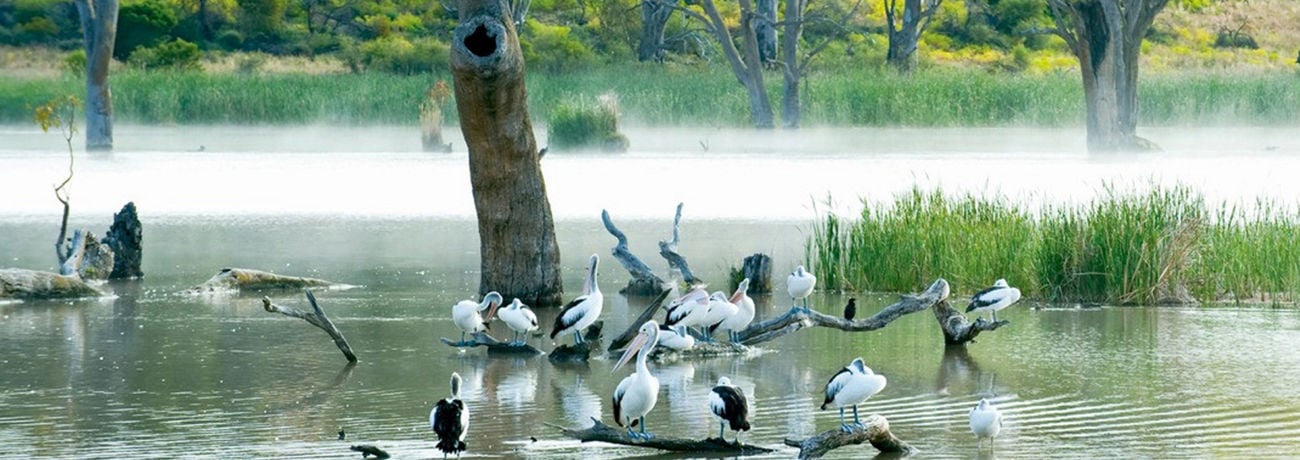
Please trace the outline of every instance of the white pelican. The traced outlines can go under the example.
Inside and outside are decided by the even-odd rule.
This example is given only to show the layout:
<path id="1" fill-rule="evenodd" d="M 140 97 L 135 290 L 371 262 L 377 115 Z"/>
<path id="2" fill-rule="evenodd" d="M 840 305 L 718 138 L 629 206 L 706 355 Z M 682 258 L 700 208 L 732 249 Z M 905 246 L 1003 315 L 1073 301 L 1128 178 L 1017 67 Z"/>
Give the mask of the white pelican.
<path id="1" fill-rule="evenodd" d="M 816 282 L 816 277 L 811 273 L 806 271 L 801 264 L 787 279 L 787 290 L 793 301 L 798 306 L 798 299 L 803 299 L 803 308 L 805 312 L 811 312 L 808 303 L 808 297 L 813 292 Z"/>
<path id="2" fill-rule="evenodd" d="M 737 432 L 736 443 L 739 444 L 740 431 L 747 431 L 751 428 L 748 418 L 748 402 L 741 388 L 737 386 L 732 386 L 728 377 L 721 377 L 710 393 L 709 402 L 712 414 L 720 419 L 719 438 L 725 441 L 724 434 L 724 424 L 729 424 L 731 429 Z"/>
<path id="3" fill-rule="evenodd" d="M 1002 425 L 1002 417 L 998 409 L 991 404 L 987 399 L 981 399 L 976 407 L 972 408 L 970 412 L 970 428 L 977 438 L 977 449 L 981 447 L 983 439 L 989 439 L 991 449 L 994 440 L 999 433 Z"/>
<path id="4" fill-rule="evenodd" d="M 855 426 L 864 427 L 859 420 L 857 406 L 882 390 L 887 384 L 886 378 L 882 375 L 874 374 L 872 370 L 864 364 L 862 358 L 857 358 L 846 367 L 842 369 L 829 380 L 825 389 L 825 399 L 820 407 L 823 411 L 833 404 L 839 408 L 842 431 L 851 432 L 852 428 L 844 420 L 844 406 L 852 406 Z"/>
<path id="5" fill-rule="evenodd" d="M 1005 308 L 1020 300 L 1021 292 L 1018 288 L 1010 287 L 1005 279 L 998 279 L 993 286 L 980 291 L 973 295 L 970 303 L 966 309 L 966 312 L 975 312 L 977 313 L 986 311 L 991 312 L 993 321 L 997 322 L 996 312 Z"/>
<path id="6" fill-rule="evenodd" d="M 685 326 L 679 325 L 675 326 L 659 325 L 660 331 L 657 344 L 666 348 L 679 351 L 693 348 L 696 342 L 694 337 L 687 332 Z"/>
<path id="7" fill-rule="evenodd" d="M 527 343 L 528 333 L 539 328 L 536 315 L 525 305 L 518 298 L 514 298 L 511 304 L 505 308 L 500 310 L 499 317 L 513 331 L 515 336 L 511 344 L 524 345 Z M 523 336 L 523 340 L 518 340 L 521 333 Z"/>
<path id="8" fill-rule="evenodd" d="M 708 292 L 702 287 L 697 286 L 684 295 L 670 302 L 665 319 L 664 324 L 671 326 L 680 325 L 688 327 L 702 325 L 704 317 L 708 314 L 710 304 Z"/>
<path id="9" fill-rule="evenodd" d="M 660 325 L 651 319 L 641 326 L 637 335 L 611 371 L 613 373 L 628 361 L 635 352 L 637 358 L 636 371 L 621 381 L 616 388 L 612 401 L 615 421 L 621 426 L 627 426 L 629 438 L 649 439 L 654 436 L 646 432 L 645 415 L 652 410 L 657 402 L 659 387 L 659 380 L 651 374 L 647 366 L 647 356 L 657 341 Z M 634 433 L 631 428 L 640 422 L 640 433 Z"/>
<path id="10" fill-rule="evenodd" d="M 729 301 L 725 293 L 717 291 L 710 296 L 709 303 L 709 310 L 704 317 L 702 325 L 705 331 L 704 337 L 706 341 L 713 342 L 712 334 L 720 327 L 725 320 L 735 315 L 738 311 L 738 307 Z"/>
<path id="11" fill-rule="evenodd" d="M 597 320 L 603 309 L 603 295 L 599 289 L 597 282 L 598 255 L 594 254 L 590 257 L 588 270 L 583 289 L 583 294 L 567 304 L 557 316 L 550 337 L 554 340 L 558 335 L 573 334 L 575 346 L 586 341 L 581 332 Z"/>
<path id="12" fill-rule="evenodd" d="M 452 395 L 437 402 L 429 416 L 430 426 L 440 439 L 436 447 L 443 452 L 445 458 L 448 453 L 455 453 L 459 459 L 461 452 L 466 450 L 467 446 L 464 440 L 468 431 L 469 414 L 460 398 L 461 376 L 453 372 L 450 382 Z"/>
<path id="13" fill-rule="evenodd" d="M 471 300 L 463 300 L 454 305 L 452 313 L 453 321 L 462 332 L 462 336 L 459 345 L 465 345 L 465 334 L 486 331 L 489 327 L 484 317 L 479 313 L 487 309 L 489 311 L 486 317 L 489 322 L 497 308 L 502 302 L 503 298 L 498 292 L 492 291 L 484 296 L 482 302 L 475 302 Z"/>
<path id="14" fill-rule="evenodd" d="M 737 306 L 737 312 L 729 317 L 722 323 L 721 328 L 728 331 L 731 343 L 739 343 L 739 339 L 738 332 L 743 330 L 748 327 L 755 317 L 755 305 L 753 299 L 749 297 L 747 293 L 750 283 L 750 279 L 746 278 L 741 281 L 736 290 L 728 301 Z"/>

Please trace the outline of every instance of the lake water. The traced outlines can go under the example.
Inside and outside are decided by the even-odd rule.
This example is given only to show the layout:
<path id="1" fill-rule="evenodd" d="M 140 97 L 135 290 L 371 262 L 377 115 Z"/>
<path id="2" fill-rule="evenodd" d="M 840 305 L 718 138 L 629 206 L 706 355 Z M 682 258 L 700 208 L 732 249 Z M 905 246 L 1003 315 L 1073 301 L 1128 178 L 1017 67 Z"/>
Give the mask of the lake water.
<path id="1" fill-rule="evenodd" d="M 437 338 L 457 336 L 449 306 L 477 291 L 478 247 L 464 153 L 419 154 L 412 130 L 399 128 L 125 127 L 118 129 L 119 152 L 103 156 L 79 155 L 73 193 L 73 222 L 102 234 L 113 212 L 130 199 L 138 204 L 145 227 L 145 279 L 107 285 L 114 299 L 0 304 L 0 457 L 153 458 L 356 458 L 348 444 L 376 444 L 399 458 L 439 458 L 426 418 L 454 370 L 465 378 L 464 398 L 472 414 L 468 458 L 607 458 L 657 454 L 648 450 L 570 441 L 544 423 L 579 427 L 595 416 L 611 422 L 610 394 L 627 369 L 611 374 L 612 359 L 599 358 L 584 365 L 552 365 L 544 358 L 500 357 L 446 347 Z M 779 449 L 773 458 L 792 457 L 782 438 L 802 438 L 837 426 L 835 411 L 817 411 L 826 379 L 857 356 L 890 381 L 862 410 L 887 416 L 895 434 L 918 447 L 925 458 L 1286 457 L 1300 450 L 1300 327 L 1300 312 L 1265 308 L 1037 308 L 1025 301 L 1001 314 L 1013 324 L 983 336 L 963 353 L 946 352 L 932 314 L 920 311 L 873 333 L 850 333 L 814 328 L 765 344 L 759 354 L 651 366 L 663 384 L 659 404 L 648 417 L 649 430 L 661 436 L 703 437 L 717 434 L 707 410 L 707 393 L 719 376 L 728 376 L 750 396 L 754 429 L 745 441 Z M 726 269 L 754 251 L 771 254 L 780 274 L 799 263 L 813 203 L 830 193 L 851 213 L 859 196 L 880 200 L 920 182 L 955 190 L 998 191 L 1026 200 L 1084 200 L 1107 181 L 1187 183 L 1214 199 L 1249 200 L 1261 195 L 1297 202 L 1300 143 L 1292 131 L 1242 128 L 1193 132 L 1151 130 L 1170 153 L 1104 157 L 1086 155 L 1075 130 L 813 130 L 756 134 L 745 130 L 633 130 L 634 151 L 621 155 L 551 153 L 543 160 L 570 294 L 579 284 L 587 254 L 606 255 L 615 242 L 600 225 L 599 209 L 606 208 L 631 239 L 632 250 L 660 271 L 655 242 L 669 236 L 673 206 L 685 200 L 681 250 L 697 273 L 723 290 Z M 51 269 L 59 207 L 49 190 L 67 172 L 58 137 L 20 126 L 0 129 L 0 267 Z M 302 321 L 262 311 L 259 295 L 192 297 L 177 294 L 229 265 L 324 278 L 362 287 L 317 295 L 362 360 L 352 368 L 323 333 Z M 607 257 L 600 271 L 608 327 L 620 331 L 647 300 L 616 295 L 628 275 Z M 1004 412 L 1005 427 L 994 454 L 977 452 L 965 414 L 981 396 L 991 398 Z M 784 313 L 789 299 L 757 296 L 760 319 Z M 837 314 L 848 295 L 817 293 L 814 308 Z M 894 298 L 854 293 L 870 314 Z M 874 454 L 870 446 L 833 450 L 832 457 L 857 458 Z M 270 293 L 276 303 L 304 306 L 301 293 Z M 541 324 L 550 324 L 555 311 L 540 310 Z M 954 286 L 958 298 L 977 287 Z"/>

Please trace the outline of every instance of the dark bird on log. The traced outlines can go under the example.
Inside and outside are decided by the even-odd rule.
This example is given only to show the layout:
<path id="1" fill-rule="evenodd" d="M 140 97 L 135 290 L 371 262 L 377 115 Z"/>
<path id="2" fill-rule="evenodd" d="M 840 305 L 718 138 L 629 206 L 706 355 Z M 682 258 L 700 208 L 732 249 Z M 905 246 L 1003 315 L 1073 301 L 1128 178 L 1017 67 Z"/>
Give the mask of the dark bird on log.
<path id="1" fill-rule="evenodd" d="M 379 459 L 387 459 L 391 456 L 386 452 L 372 445 L 354 445 L 350 446 L 350 450 L 362 453 L 364 459 L 373 456 Z"/>
<path id="2" fill-rule="evenodd" d="M 468 445 L 464 442 L 467 432 L 469 417 L 468 411 L 460 399 L 461 378 L 458 374 L 453 372 L 451 379 L 451 396 L 437 402 L 430 414 L 430 424 L 433 431 L 437 434 L 439 441 L 436 447 L 444 453 L 444 459 L 448 453 L 455 453 L 459 459 L 461 452 L 465 451 Z"/>
<path id="3" fill-rule="evenodd" d="M 709 397 L 710 411 L 720 419 L 719 432 L 719 438 L 725 441 L 723 426 L 729 424 L 731 429 L 737 432 L 736 443 L 739 444 L 740 431 L 749 431 L 751 427 L 748 418 L 748 402 L 741 388 L 732 385 L 728 377 L 721 377 L 718 381 L 717 386 L 713 387 Z"/>
<path id="4" fill-rule="evenodd" d="M 338 440 L 345 440 L 346 436 L 346 434 L 343 428 L 341 426 L 340 428 L 337 434 L 338 434 Z"/>
<path id="5" fill-rule="evenodd" d="M 538 151 L 538 155 L 539 159 L 543 157 L 547 154 L 549 147 L 548 145 L 547 147 L 543 147 Z"/>
<path id="6" fill-rule="evenodd" d="M 850 298 L 844 310 L 844 318 L 851 321 L 855 318 L 856 314 L 856 298 Z"/>
<path id="7" fill-rule="evenodd" d="M 835 374 L 828 382 L 825 389 L 825 399 L 819 409 L 825 410 L 832 405 L 838 406 L 840 413 L 841 429 L 845 432 L 852 432 L 853 428 L 844 421 L 844 407 L 849 405 L 853 407 L 854 425 L 861 427 L 865 426 L 859 421 L 857 406 L 884 389 L 887 383 L 886 378 L 882 375 L 875 374 L 870 368 L 866 366 L 862 358 L 857 358 L 847 366 Z"/>
<path id="8" fill-rule="evenodd" d="M 986 311 L 991 312 L 993 322 L 997 322 L 996 316 L 996 312 L 1009 306 L 1019 300 L 1021 296 L 1021 292 L 1018 288 L 1010 287 L 1005 279 L 998 279 L 993 286 L 980 291 L 973 295 L 970 303 L 965 311 L 968 313 L 973 312 L 977 313 Z"/>

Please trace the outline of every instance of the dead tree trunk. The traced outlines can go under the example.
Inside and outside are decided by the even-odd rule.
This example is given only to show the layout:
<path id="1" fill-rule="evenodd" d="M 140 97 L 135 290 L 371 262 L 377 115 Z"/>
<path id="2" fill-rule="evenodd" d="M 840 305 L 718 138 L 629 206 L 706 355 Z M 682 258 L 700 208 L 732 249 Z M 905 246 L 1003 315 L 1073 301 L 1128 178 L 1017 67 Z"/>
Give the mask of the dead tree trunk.
<path id="1" fill-rule="evenodd" d="M 888 63 L 901 72 L 908 73 L 914 69 L 915 55 L 920 37 L 943 0 L 924 0 L 926 8 L 923 8 L 923 0 L 904 0 L 902 18 L 897 17 L 897 0 L 884 0 L 889 47 L 887 57 Z"/>
<path id="2" fill-rule="evenodd" d="M 754 26 L 757 45 L 761 62 L 766 68 L 776 64 L 778 55 L 777 14 L 777 0 L 756 0 L 757 12 Z M 802 3 L 807 0 L 794 0 L 794 3 Z M 787 4 L 792 3 L 787 0 Z"/>
<path id="3" fill-rule="evenodd" d="M 628 249 L 626 235 L 615 226 L 606 209 L 601 212 L 602 221 L 607 231 L 617 239 L 618 243 L 611 251 L 613 256 L 633 277 L 619 293 L 627 295 L 653 295 L 658 292 L 665 290 L 667 286 L 663 279 L 654 274 L 651 269 Z"/>
<path id="4" fill-rule="evenodd" d="M 629 343 L 638 332 L 639 327 L 654 316 L 660 309 L 671 290 L 665 289 L 651 302 L 647 306 L 642 312 L 629 326 L 624 332 L 614 338 L 611 342 L 607 350 L 611 352 L 621 349 Z"/>
<path id="5" fill-rule="evenodd" d="M 756 253 L 743 259 L 742 270 L 742 279 L 746 278 L 750 279 L 749 293 L 757 294 L 766 294 L 772 292 L 772 285 L 771 278 L 772 264 L 770 256 L 760 253 Z M 732 286 L 733 291 L 737 286 Z"/>
<path id="6" fill-rule="evenodd" d="M 1142 40 L 1157 14 L 1168 4 L 1167 0 L 1048 0 L 1056 24 L 1055 32 L 1065 40 L 1080 63 L 1087 109 L 1087 141 L 1089 150 L 1094 152 L 1159 150 L 1154 144 L 1136 135 L 1137 113 L 1138 60 Z"/>
<path id="7" fill-rule="evenodd" d="M 752 445 L 732 443 L 718 438 L 709 438 L 702 440 L 696 440 L 667 437 L 656 437 L 648 440 L 628 438 L 626 430 L 606 425 L 598 419 L 592 418 L 593 426 L 583 429 L 572 429 L 550 424 L 549 425 L 560 429 L 565 436 L 585 442 L 596 441 L 629 446 L 649 448 L 677 452 L 707 453 L 711 456 L 746 456 L 770 453 L 774 450 Z"/>
<path id="8" fill-rule="evenodd" d="M 821 457 L 831 450 L 841 447 L 852 445 L 857 445 L 868 442 L 883 454 L 896 454 L 904 456 L 914 453 L 915 449 L 905 442 L 896 437 L 890 430 L 889 424 L 886 418 L 876 413 L 867 417 L 864 422 L 866 429 L 855 428 L 852 432 L 845 432 L 838 428 L 823 432 L 815 436 L 799 441 L 788 439 L 784 441 L 786 445 L 800 448 L 798 459 L 812 459 Z"/>
<path id="9" fill-rule="evenodd" d="M 111 93 L 108 78 L 109 67 L 115 42 L 119 5 L 118 0 L 75 0 L 78 10 L 83 31 L 84 47 L 86 58 L 86 149 L 91 151 L 100 150 L 111 150 L 113 141 L 112 126 L 112 108 Z"/>
<path id="10" fill-rule="evenodd" d="M 688 286 L 702 283 L 702 280 L 694 276 L 690 270 L 687 261 L 677 252 L 678 244 L 680 241 L 679 232 L 681 215 L 684 203 L 679 203 L 676 209 L 672 232 L 672 239 L 668 241 L 659 241 L 660 255 L 668 262 L 670 269 L 677 269 L 682 273 L 683 279 Z"/>
<path id="11" fill-rule="evenodd" d="M 142 258 L 142 227 L 133 202 L 128 202 L 119 212 L 115 214 L 113 223 L 104 239 L 104 243 L 113 251 L 113 264 L 109 279 L 139 278 L 144 276 L 141 268 Z"/>
<path id="12" fill-rule="evenodd" d="M 688 9 L 681 9 L 684 13 L 703 22 L 708 30 L 718 42 L 736 78 L 747 90 L 752 120 L 757 128 L 774 128 L 773 111 L 763 81 L 762 66 L 759 54 L 754 21 L 754 11 L 751 0 L 739 0 L 741 11 L 741 30 L 742 50 L 738 50 L 724 20 L 712 0 L 700 0 L 700 4 L 705 11 L 707 17 Z"/>
<path id="13" fill-rule="evenodd" d="M 532 306 L 553 306 L 561 303 L 560 252 L 556 240 L 552 216 L 527 107 L 524 63 L 515 29 L 501 0 L 459 0 L 459 24 L 454 33 L 451 56 L 457 106 L 462 130 L 468 146 L 471 180 L 477 213 L 481 255 L 480 295 L 495 290 L 507 298 L 515 297 Z"/>
<path id="14" fill-rule="evenodd" d="M 782 53 L 783 84 L 782 109 L 783 127 L 788 128 L 796 128 L 800 126 L 802 117 L 802 100 L 800 94 L 800 87 L 806 77 L 809 66 L 813 59 L 831 43 L 846 34 L 849 29 L 842 27 L 827 36 L 803 56 L 799 55 L 799 44 L 802 39 L 803 25 L 808 15 L 808 0 L 786 0 L 785 18 L 782 22 L 784 29 Z M 847 23 L 862 4 L 862 0 L 858 0 L 851 9 L 840 18 L 839 23 Z"/>
<path id="15" fill-rule="evenodd" d="M 310 314 L 292 307 L 281 306 L 273 304 L 267 296 L 263 298 L 264 309 L 270 313 L 278 313 L 288 316 L 302 319 L 326 332 L 330 335 L 336 345 L 351 364 L 359 361 L 342 334 L 319 306 L 311 290 L 304 290 L 305 294 L 313 310 Z"/>
<path id="16" fill-rule="evenodd" d="M 637 50 L 638 60 L 642 62 L 648 61 L 663 62 L 665 56 L 664 47 L 664 36 L 667 24 L 671 17 L 676 0 L 641 0 L 642 21 L 640 37 Z"/>
<path id="17" fill-rule="evenodd" d="M 951 307 L 951 305 L 945 300 L 934 304 L 933 311 L 945 338 L 945 344 L 949 346 L 962 346 L 973 341 L 982 331 L 991 331 L 1008 324 L 1007 320 L 992 322 L 987 321 L 982 318 L 977 318 L 973 323 L 961 312 Z"/>

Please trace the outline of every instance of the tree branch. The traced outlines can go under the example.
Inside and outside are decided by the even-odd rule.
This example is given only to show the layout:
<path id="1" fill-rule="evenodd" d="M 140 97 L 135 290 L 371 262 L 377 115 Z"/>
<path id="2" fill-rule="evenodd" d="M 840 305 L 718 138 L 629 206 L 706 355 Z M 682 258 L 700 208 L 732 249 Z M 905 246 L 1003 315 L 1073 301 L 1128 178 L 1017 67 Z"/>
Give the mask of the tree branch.
<path id="1" fill-rule="evenodd" d="M 724 456 L 745 456 L 772 453 L 772 449 L 752 445 L 731 443 L 717 438 L 710 438 L 699 440 L 665 437 L 656 437 L 648 440 L 634 439 L 627 436 L 626 430 L 604 424 L 596 418 L 592 418 L 593 426 L 582 429 L 572 429 L 548 423 L 547 425 L 560 429 L 565 436 L 585 442 L 596 441 L 629 446 L 650 448 L 669 451 L 718 454 Z"/>
<path id="2" fill-rule="evenodd" d="M 850 432 L 845 432 L 838 428 L 824 432 L 801 441 L 787 439 L 783 442 L 788 446 L 800 448 L 798 459 L 808 459 L 819 458 L 831 450 L 841 447 L 852 445 L 857 445 L 868 442 L 882 453 L 893 454 L 909 455 L 915 452 L 914 448 L 891 433 L 887 419 L 880 415 L 874 414 L 867 417 L 865 421 L 866 428 L 856 428 Z"/>
<path id="3" fill-rule="evenodd" d="M 941 278 L 933 282 L 921 295 L 903 295 L 898 302 L 886 307 L 875 315 L 865 319 L 851 321 L 837 316 L 831 316 L 815 311 L 805 314 L 801 308 L 793 308 L 782 316 L 752 325 L 739 333 L 741 342 L 746 345 L 752 345 L 768 341 L 803 328 L 816 326 L 827 327 L 851 332 L 870 331 L 883 328 L 893 321 L 905 315 L 927 309 L 947 298 L 950 292 L 947 281 Z"/>
<path id="4" fill-rule="evenodd" d="M 974 340 L 981 332 L 994 330 L 1010 323 L 1005 320 L 993 322 L 986 321 L 982 318 L 977 318 L 972 324 L 964 314 L 953 308 L 948 301 L 944 300 L 934 304 L 933 311 L 945 338 L 945 343 L 950 346 L 963 345 Z"/>
<path id="5" fill-rule="evenodd" d="M 653 273 L 653 271 L 640 259 L 629 251 L 625 234 L 616 227 L 612 221 L 607 210 L 602 210 L 601 217 L 607 231 L 617 239 L 618 243 L 611 251 L 612 255 L 633 277 L 621 291 L 621 293 L 639 295 L 661 291 L 665 288 L 665 281 Z"/>
<path id="6" fill-rule="evenodd" d="M 689 285 L 700 284 L 703 280 L 696 278 L 690 270 L 686 260 L 677 251 L 679 240 L 679 230 L 682 211 L 684 203 L 679 203 L 677 206 L 672 229 L 672 239 L 666 242 L 664 241 L 659 241 L 660 255 L 668 261 L 670 268 L 677 269 L 681 271 L 684 281 Z"/>
<path id="7" fill-rule="evenodd" d="M 660 309 L 664 301 L 672 290 L 664 289 L 642 312 L 629 326 L 625 331 L 612 340 L 607 350 L 611 352 L 623 348 L 637 334 L 639 327 L 654 316 Z"/>
<path id="8" fill-rule="evenodd" d="M 354 363 L 358 360 L 343 335 L 326 315 L 322 308 L 318 304 L 311 290 L 304 290 L 305 294 L 313 309 L 311 313 L 306 312 L 290 307 L 273 304 L 268 297 L 263 297 L 263 306 L 266 311 L 272 313 L 278 313 L 288 316 L 302 319 L 326 332 L 330 335 L 336 345 L 349 361 Z"/>

